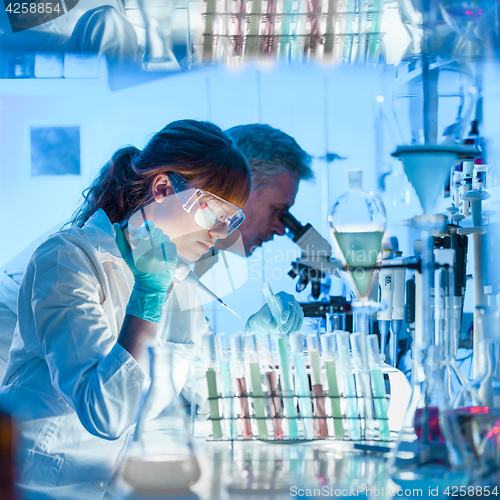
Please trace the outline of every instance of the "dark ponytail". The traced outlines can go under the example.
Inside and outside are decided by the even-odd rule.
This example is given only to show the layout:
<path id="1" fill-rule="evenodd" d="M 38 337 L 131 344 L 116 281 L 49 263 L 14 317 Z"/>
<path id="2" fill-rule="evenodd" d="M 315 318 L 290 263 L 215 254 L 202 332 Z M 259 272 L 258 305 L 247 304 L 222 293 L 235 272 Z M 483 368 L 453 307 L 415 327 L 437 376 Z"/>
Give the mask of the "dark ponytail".
<path id="1" fill-rule="evenodd" d="M 179 120 L 168 125 L 153 137 L 142 151 L 133 146 L 124 147 L 114 153 L 111 160 L 103 167 L 94 181 L 83 193 L 84 201 L 73 215 L 71 223 L 80 227 L 99 209 L 103 209 L 112 223 L 121 221 L 130 213 L 149 201 L 152 197 L 151 187 L 154 179 L 158 174 L 172 170 L 198 186 L 239 206 L 243 206 L 248 198 L 250 191 L 250 172 L 246 159 L 230 137 L 213 123 L 190 120 Z"/>

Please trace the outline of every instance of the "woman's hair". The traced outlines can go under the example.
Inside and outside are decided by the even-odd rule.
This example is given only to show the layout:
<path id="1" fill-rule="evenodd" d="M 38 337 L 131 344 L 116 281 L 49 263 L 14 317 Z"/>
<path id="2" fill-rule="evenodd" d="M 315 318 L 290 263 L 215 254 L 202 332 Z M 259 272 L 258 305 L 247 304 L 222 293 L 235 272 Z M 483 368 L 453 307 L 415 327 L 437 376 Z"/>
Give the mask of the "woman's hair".
<path id="1" fill-rule="evenodd" d="M 170 171 L 175 172 L 198 187 L 241 207 L 247 202 L 251 186 L 251 175 L 246 159 L 230 137 L 217 126 L 209 122 L 190 120 L 179 120 L 171 123 L 155 134 L 142 151 L 133 146 L 124 147 L 114 153 L 110 161 L 106 163 L 90 186 L 83 193 L 84 201 L 73 215 L 71 223 L 81 227 L 99 209 L 103 209 L 112 223 L 121 221 L 132 212 L 152 200 L 152 183 L 156 175 Z"/>

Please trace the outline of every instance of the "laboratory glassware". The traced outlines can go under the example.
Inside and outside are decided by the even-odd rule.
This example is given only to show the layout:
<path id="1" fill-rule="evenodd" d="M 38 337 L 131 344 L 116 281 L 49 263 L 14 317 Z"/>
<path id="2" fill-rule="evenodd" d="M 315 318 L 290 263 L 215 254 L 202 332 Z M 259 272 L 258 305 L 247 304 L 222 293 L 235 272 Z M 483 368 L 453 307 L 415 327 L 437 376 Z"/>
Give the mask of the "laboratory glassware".
<path id="1" fill-rule="evenodd" d="M 334 432 L 335 437 L 339 439 L 344 438 L 344 432 L 340 402 L 340 396 L 337 377 L 336 355 L 337 351 L 336 338 L 334 332 L 327 332 L 323 337 L 323 348 L 322 353 L 327 375 L 328 387 L 328 394 L 330 399 L 333 422 Z"/>
<path id="2" fill-rule="evenodd" d="M 250 439 L 252 436 L 252 431 L 247 388 L 245 376 L 244 346 L 245 340 L 244 332 L 237 332 L 231 336 L 231 353 L 233 364 L 233 373 L 236 378 L 237 395 L 239 399 L 240 407 L 240 417 L 242 421 L 242 431 L 244 439 Z"/>
<path id="3" fill-rule="evenodd" d="M 373 403 L 370 370 L 371 366 L 369 362 L 368 351 L 368 333 L 364 336 L 360 333 L 352 333 L 350 336 L 350 341 L 356 376 L 357 393 L 359 400 L 363 400 L 362 415 L 364 419 L 364 435 L 365 439 L 374 439 L 376 435 L 375 423 L 373 419 Z M 364 342 L 366 351 L 367 358 L 365 367 L 363 364 L 362 351 Z"/>
<path id="4" fill-rule="evenodd" d="M 146 30 L 146 52 L 143 59 L 147 62 L 160 63 L 177 62 L 172 50 L 172 20 L 174 12 L 174 2 L 158 2 L 158 0 L 139 0 L 139 6 L 143 19 Z"/>
<path id="5" fill-rule="evenodd" d="M 265 357 L 266 373 L 266 378 L 268 389 L 269 405 L 270 415 L 272 419 L 274 435 L 276 439 L 282 439 L 283 437 L 282 423 L 280 414 L 281 412 L 281 401 L 278 394 L 278 381 L 275 369 L 276 365 L 272 351 L 271 338 L 269 333 L 261 334 L 261 339 L 260 339 L 262 351 Z"/>
<path id="6" fill-rule="evenodd" d="M 141 405 L 137 425 L 132 439 L 127 448 L 120 470 L 121 480 L 136 492 L 154 494 L 162 494 L 185 491 L 200 478 L 201 473 L 194 451 L 189 430 L 189 420 L 184 406 L 179 398 L 180 387 L 175 386 L 173 368 L 173 355 L 170 345 L 165 346 L 147 347 L 150 364 L 150 378 L 146 393 Z"/>
<path id="7" fill-rule="evenodd" d="M 207 368 L 206 373 L 206 377 L 208 389 L 210 412 L 210 417 L 212 424 L 213 435 L 214 439 L 221 439 L 222 437 L 221 419 L 219 409 L 219 393 L 217 387 L 217 374 L 216 370 L 217 364 L 215 337 L 214 333 L 212 332 L 203 335 L 203 351 L 205 359 L 205 363 Z"/>
<path id="8" fill-rule="evenodd" d="M 306 368 L 306 364 L 304 354 L 304 334 L 301 332 L 292 332 L 290 336 L 291 349 L 293 356 L 295 372 L 295 385 L 298 398 L 298 404 L 304 427 L 306 439 L 314 439 L 314 428 L 312 416 L 312 411 L 311 392 L 309 386 L 309 380 Z"/>
<path id="9" fill-rule="evenodd" d="M 317 341 L 320 342 L 321 328 L 321 324 L 322 318 L 305 317 L 300 330 L 304 335 L 307 340 L 307 335 L 314 335 L 317 337 Z"/>
<path id="10" fill-rule="evenodd" d="M 224 333 L 220 333 L 216 335 L 216 345 L 219 356 L 219 362 L 221 378 L 222 379 L 223 391 L 226 420 L 228 426 L 228 430 L 227 434 L 231 440 L 237 439 L 236 428 L 233 398 L 233 393 L 234 395 L 230 366 L 230 353 L 228 347 L 228 336 Z"/>
<path id="11" fill-rule="evenodd" d="M 471 382 L 464 386 L 456 398 L 454 404 L 455 408 L 475 406 L 480 406 L 498 410 L 500 409 L 500 378 L 498 372 L 498 368 L 500 364 L 499 353 L 500 355 L 500 342 L 484 339 L 480 341 L 478 357 L 481 370 L 478 376 Z"/>
<path id="12" fill-rule="evenodd" d="M 276 342 L 278 349 L 281 377 L 282 398 L 283 397 L 290 437 L 292 439 L 298 439 L 298 431 L 296 419 L 296 408 L 294 402 L 294 387 L 289 366 L 287 338 L 286 334 L 283 330 L 279 306 L 269 284 L 264 282 L 261 288 L 273 318 L 277 324 L 280 333 L 276 336 Z"/>
<path id="13" fill-rule="evenodd" d="M 339 255 L 346 269 L 339 271 L 349 288 L 358 300 L 364 300 L 368 298 L 374 281 L 374 269 L 381 249 L 381 245 L 387 222 L 385 209 L 381 200 L 373 194 L 365 192 L 362 188 L 362 171 L 348 171 L 349 188 L 348 192 L 340 196 L 333 206 L 329 216 L 329 221 L 331 237 L 336 244 Z"/>
<path id="14" fill-rule="evenodd" d="M 355 380 L 351 365 L 351 360 L 349 342 L 349 334 L 346 332 L 338 332 L 335 334 L 338 351 L 338 356 L 337 373 L 342 381 L 343 393 L 346 403 L 345 413 L 349 432 L 349 438 L 356 441 L 361 439 L 361 424 L 357 408 L 357 400 Z"/>
<path id="15" fill-rule="evenodd" d="M 252 388 L 252 393 L 254 402 L 255 416 L 257 420 L 258 430 L 259 439 L 267 439 L 267 429 L 264 397 L 262 389 L 261 373 L 260 373 L 258 352 L 257 351 L 256 338 L 255 334 L 247 334 L 246 339 L 246 353 L 249 359 Z"/>
<path id="16" fill-rule="evenodd" d="M 326 328 L 326 332 L 333 332 L 337 330 L 341 331 L 345 331 L 346 321 L 346 313 L 337 312 L 335 313 L 326 313 L 325 316 L 326 321 L 325 324 Z"/>
<path id="17" fill-rule="evenodd" d="M 371 389 L 369 385 L 369 371 L 366 339 L 369 333 L 369 318 L 379 307 L 377 303 L 369 299 L 372 286 L 376 278 L 375 267 L 381 251 L 382 240 L 386 228 L 387 220 L 384 206 L 381 200 L 373 194 L 362 190 L 362 171 L 348 171 L 349 191 L 340 197 L 333 206 L 329 219 L 332 237 L 335 241 L 346 268 L 339 271 L 354 292 L 356 299 L 352 303 L 353 310 L 357 316 L 358 328 L 361 337 L 359 342 L 360 354 L 360 363 L 358 367 L 362 384 L 364 413 L 369 424 L 372 407 Z"/>
<path id="18" fill-rule="evenodd" d="M 380 439 L 387 441 L 390 439 L 390 434 L 388 422 L 387 411 L 386 389 L 383 375 L 380 366 L 380 352 L 378 344 L 378 339 L 376 335 L 368 335 L 368 354 L 370 370 L 370 375 L 374 399 L 375 409 L 379 427 Z"/>
<path id="19" fill-rule="evenodd" d="M 328 437 L 328 428 L 327 424 L 323 388 L 321 381 L 320 353 L 317 333 L 310 333 L 306 338 L 310 362 L 312 383 L 315 399 L 315 405 L 316 417 L 315 424 L 316 428 L 315 432 L 319 437 L 324 438 Z"/>

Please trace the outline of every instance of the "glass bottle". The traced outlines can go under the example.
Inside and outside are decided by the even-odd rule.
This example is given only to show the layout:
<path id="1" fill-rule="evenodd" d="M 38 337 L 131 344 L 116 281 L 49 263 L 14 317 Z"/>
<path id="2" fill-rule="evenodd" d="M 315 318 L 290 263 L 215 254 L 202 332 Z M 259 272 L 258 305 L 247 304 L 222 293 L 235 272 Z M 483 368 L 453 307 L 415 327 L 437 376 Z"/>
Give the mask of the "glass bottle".
<path id="1" fill-rule="evenodd" d="M 200 478 L 201 472 L 193 448 L 189 431 L 189 420 L 175 387 L 171 367 L 173 366 L 171 349 L 167 346 L 147 347 L 150 364 L 150 382 L 141 406 L 137 426 L 124 458 L 121 469 L 121 479 L 132 491 L 143 494 L 165 494 L 185 491 Z"/>

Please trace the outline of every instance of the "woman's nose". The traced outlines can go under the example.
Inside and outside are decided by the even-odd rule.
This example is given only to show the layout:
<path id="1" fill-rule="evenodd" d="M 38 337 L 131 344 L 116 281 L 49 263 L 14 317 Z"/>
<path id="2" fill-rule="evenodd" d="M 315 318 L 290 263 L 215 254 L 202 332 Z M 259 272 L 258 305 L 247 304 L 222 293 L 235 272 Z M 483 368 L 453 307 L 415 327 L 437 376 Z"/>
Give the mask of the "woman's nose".
<path id="1" fill-rule="evenodd" d="M 228 233 L 227 229 L 227 225 L 223 224 L 225 225 L 219 225 L 209 230 L 210 237 L 215 241 L 213 241 L 214 245 L 217 239 L 223 239 L 227 237 Z"/>

